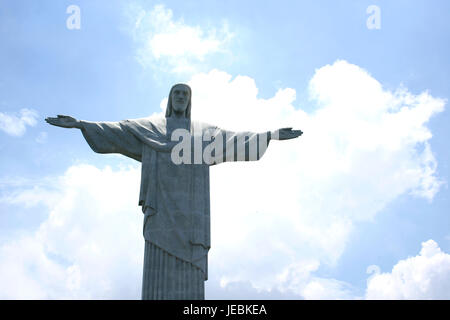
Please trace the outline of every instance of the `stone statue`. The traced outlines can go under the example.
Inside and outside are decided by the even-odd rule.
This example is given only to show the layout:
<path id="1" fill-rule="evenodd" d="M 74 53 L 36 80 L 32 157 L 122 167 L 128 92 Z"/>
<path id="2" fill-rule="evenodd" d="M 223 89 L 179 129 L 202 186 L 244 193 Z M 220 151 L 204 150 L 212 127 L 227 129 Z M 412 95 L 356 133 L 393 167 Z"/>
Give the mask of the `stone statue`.
<path id="1" fill-rule="evenodd" d="M 50 117 L 45 119 L 49 124 L 65 128 L 79 128 L 89 145 L 96 153 L 119 153 L 136 160 L 142 163 L 139 203 L 144 214 L 143 231 L 145 242 L 142 294 L 142 299 L 204 299 L 204 282 L 208 277 L 207 262 L 208 252 L 210 248 L 210 208 L 209 167 L 226 161 L 244 161 L 259 160 L 265 152 L 270 140 L 283 140 L 295 138 L 301 135 L 303 131 L 287 128 L 261 133 L 227 131 L 212 125 L 191 121 L 191 88 L 184 84 L 176 84 L 170 89 L 165 119 L 156 119 L 151 117 L 115 122 L 93 122 L 78 120 L 69 116 L 59 115 L 55 118 Z"/>

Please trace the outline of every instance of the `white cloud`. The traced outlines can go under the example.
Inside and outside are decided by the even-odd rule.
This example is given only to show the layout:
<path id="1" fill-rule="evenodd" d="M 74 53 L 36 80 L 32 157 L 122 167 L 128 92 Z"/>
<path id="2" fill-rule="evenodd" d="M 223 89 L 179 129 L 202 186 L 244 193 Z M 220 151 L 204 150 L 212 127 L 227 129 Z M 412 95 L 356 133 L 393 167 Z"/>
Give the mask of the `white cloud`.
<path id="1" fill-rule="evenodd" d="M 422 243 L 422 248 L 419 255 L 402 260 L 395 265 L 390 273 L 380 273 L 375 275 L 369 279 L 366 294 L 366 299 L 450 299 L 450 254 L 442 252 L 437 243 L 431 239 Z"/>
<path id="2" fill-rule="evenodd" d="M 19 115 L 15 114 L 0 112 L 0 130 L 1 130 L 12 136 L 22 136 L 26 131 L 26 126 L 35 126 L 37 122 L 38 112 L 32 109 L 24 108 L 20 110 Z"/>
<path id="3" fill-rule="evenodd" d="M 210 262 L 211 270 L 218 269 L 217 281 L 225 280 L 231 282 L 250 280 L 254 287 L 261 289 L 289 289 L 305 296 L 315 296 L 324 280 L 333 288 L 343 287 L 329 279 L 308 283 L 312 277 L 303 277 L 295 290 L 277 279 L 290 264 L 312 259 L 321 264 L 334 264 L 341 255 L 356 223 L 373 219 L 377 213 L 402 194 L 407 194 L 432 199 L 442 184 L 436 173 L 436 162 L 428 142 L 432 135 L 426 125 L 431 116 L 443 110 L 444 102 L 425 93 L 415 95 L 402 88 L 394 92 L 383 89 L 382 85 L 361 68 L 341 60 L 318 70 L 310 82 L 311 103 L 318 106 L 313 112 L 307 113 L 294 107 L 295 90 L 288 88 L 279 90 L 271 99 L 258 99 L 258 88 L 253 79 L 243 76 L 232 77 L 227 73 L 215 70 L 207 74 L 196 74 L 189 83 L 193 90 L 193 103 L 192 116 L 228 129 L 262 131 L 288 126 L 304 130 L 304 136 L 292 141 L 272 142 L 261 162 L 224 164 L 211 169 L 212 243 Z"/>
<path id="4" fill-rule="evenodd" d="M 0 299 L 139 299 L 143 252 L 142 223 L 142 214 L 137 205 L 139 186 L 139 169 L 132 167 L 113 171 L 108 167 L 101 170 L 89 165 L 79 165 L 71 167 L 45 191 L 27 190 L 2 199 L 2 203 L 37 204 L 39 200 L 48 207 L 49 215 L 36 231 L 25 236 L 0 245 Z"/>
<path id="5" fill-rule="evenodd" d="M 428 142 L 432 135 L 426 125 L 431 116 L 443 111 L 444 101 L 423 93 L 416 95 L 403 88 L 393 92 L 383 89 L 380 83 L 361 68 L 341 60 L 318 70 L 310 82 L 311 104 L 318 104 L 313 112 L 307 113 L 294 106 L 296 91 L 290 88 L 281 89 L 270 99 L 259 99 L 257 85 L 253 79 L 243 76 L 234 77 L 218 70 L 195 75 L 189 82 L 193 90 L 192 118 L 216 124 L 226 129 L 263 131 L 290 126 L 304 130 L 304 136 L 292 141 L 273 141 L 261 161 L 249 163 L 227 163 L 211 168 L 212 247 L 209 258 L 209 273 L 207 299 L 222 298 L 244 287 L 255 298 L 267 296 L 344 299 L 354 296 L 352 287 L 342 281 L 316 276 L 321 265 L 334 265 L 345 249 L 351 233 L 359 221 L 371 220 L 381 210 L 399 196 L 405 194 L 432 199 L 442 183 L 436 176 L 436 162 Z M 39 240 L 41 256 L 31 256 L 29 266 L 46 263 L 45 257 L 54 263 L 62 283 L 69 283 L 70 287 L 48 289 L 45 273 L 33 275 L 32 271 L 40 268 L 23 267 L 24 263 L 17 262 L 22 279 L 34 279 L 32 292 L 43 297 L 139 297 L 141 262 L 143 253 L 140 220 L 137 202 L 139 183 L 139 170 L 100 170 L 90 166 L 73 167 L 65 174 L 59 189 L 60 200 L 47 202 L 51 213 L 34 238 Z M 50 259 L 45 249 L 68 261 L 65 265 Z M 2 253 L 0 265 L 8 265 L 12 260 Z M 19 241 L 13 251 L 28 252 Z"/>
<path id="6" fill-rule="evenodd" d="M 192 26 L 185 23 L 182 18 L 175 21 L 172 10 L 164 8 L 164 5 L 155 5 L 153 9 L 149 11 L 137 6 L 129 6 L 128 10 L 132 12 L 130 15 L 133 20 L 133 24 L 132 33 L 137 45 L 137 58 L 141 65 L 155 67 L 162 70 L 176 73 L 193 72 L 204 62 L 207 56 L 216 53 L 225 51 L 226 45 L 233 36 L 226 23 L 222 23 L 222 26 L 218 30 L 216 27 L 202 28 L 199 26 Z"/>
<path id="7" fill-rule="evenodd" d="M 282 273 L 278 275 L 278 288 L 282 291 L 294 292 L 305 299 L 351 299 L 355 297 L 355 289 L 345 282 L 327 278 L 321 278 L 313 275 L 315 271 L 317 271 L 320 265 L 319 261 L 315 260 L 306 261 L 298 261 L 287 266 Z"/>

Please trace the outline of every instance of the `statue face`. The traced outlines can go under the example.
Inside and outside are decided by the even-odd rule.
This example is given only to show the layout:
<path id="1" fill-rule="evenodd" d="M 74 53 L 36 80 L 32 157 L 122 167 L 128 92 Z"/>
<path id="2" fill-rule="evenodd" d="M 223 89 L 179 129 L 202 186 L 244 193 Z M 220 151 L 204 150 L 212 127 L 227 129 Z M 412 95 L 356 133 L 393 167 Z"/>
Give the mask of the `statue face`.
<path id="1" fill-rule="evenodd" d="M 188 105 L 190 98 L 190 93 L 189 88 L 183 85 L 177 85 L 173 88 L 171 97 L 172 99 L 172 107 L 174 112 L 179 114 L 184 113 Z"/>

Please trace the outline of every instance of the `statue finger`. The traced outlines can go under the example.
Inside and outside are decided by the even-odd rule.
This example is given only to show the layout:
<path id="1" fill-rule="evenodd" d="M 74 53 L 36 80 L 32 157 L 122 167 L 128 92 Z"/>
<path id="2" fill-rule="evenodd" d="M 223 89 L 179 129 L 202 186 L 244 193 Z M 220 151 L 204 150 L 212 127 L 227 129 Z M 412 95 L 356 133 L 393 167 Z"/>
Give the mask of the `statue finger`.
<path id="1" fill-rule="evenodd" d="M 288 139 L 291 139 L 299 137 L 301 134 L 302 133 L 295 133 L 293 132 L 289 134 Z"/>

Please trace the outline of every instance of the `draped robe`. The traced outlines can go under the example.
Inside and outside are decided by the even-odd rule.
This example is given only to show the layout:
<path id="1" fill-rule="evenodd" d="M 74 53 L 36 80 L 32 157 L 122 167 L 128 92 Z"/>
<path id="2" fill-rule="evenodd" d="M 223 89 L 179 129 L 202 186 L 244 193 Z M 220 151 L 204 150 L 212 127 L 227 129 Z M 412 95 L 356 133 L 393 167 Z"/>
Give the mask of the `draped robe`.
<path id="1" fill-rule="evenodd" d="M 235 132 L 227 131 L 211 125 L 199 122 L 193 122 L 189 119 L 178 119 L 169 117 L 164 119 L 145 118 L 112 122 L 92 122 L 82 121 L 82 133 L 92 150 L 98 153 L 119 153 L 141 162 L 141 181 L 139 203 L 144 214 L 143 235 L 146 243 L 144 260 L 143 299 L 204 299 L 204 290 L 203 283 L 207 278 L 207 258 L 210 247 L 210 207 L 209 166 L 228 161 L 240 161 L 259 160 L 265 152 L 268 145 L 267 133 Z M 188 130 L 192 137 L 191 150 L 197 162 L 176 164 L 172 161 L 171 153 L 158 151 L 151 143 L 156 142 L 163 145 L 170 141 L 173 131 L 180 128 Z M 211 146 L 211 142 L 224 142 L 207 155 L 203 157 L 205 149 Z M 200 147 L 200 152 L 194 153 L 194 147 Z M 252 154 L 251 149 L 255 147 L 257 152 Z M 207 132 L 208 139 L 202 139 Z M 180 276 L 180 272 L 186 273 Z"/>

